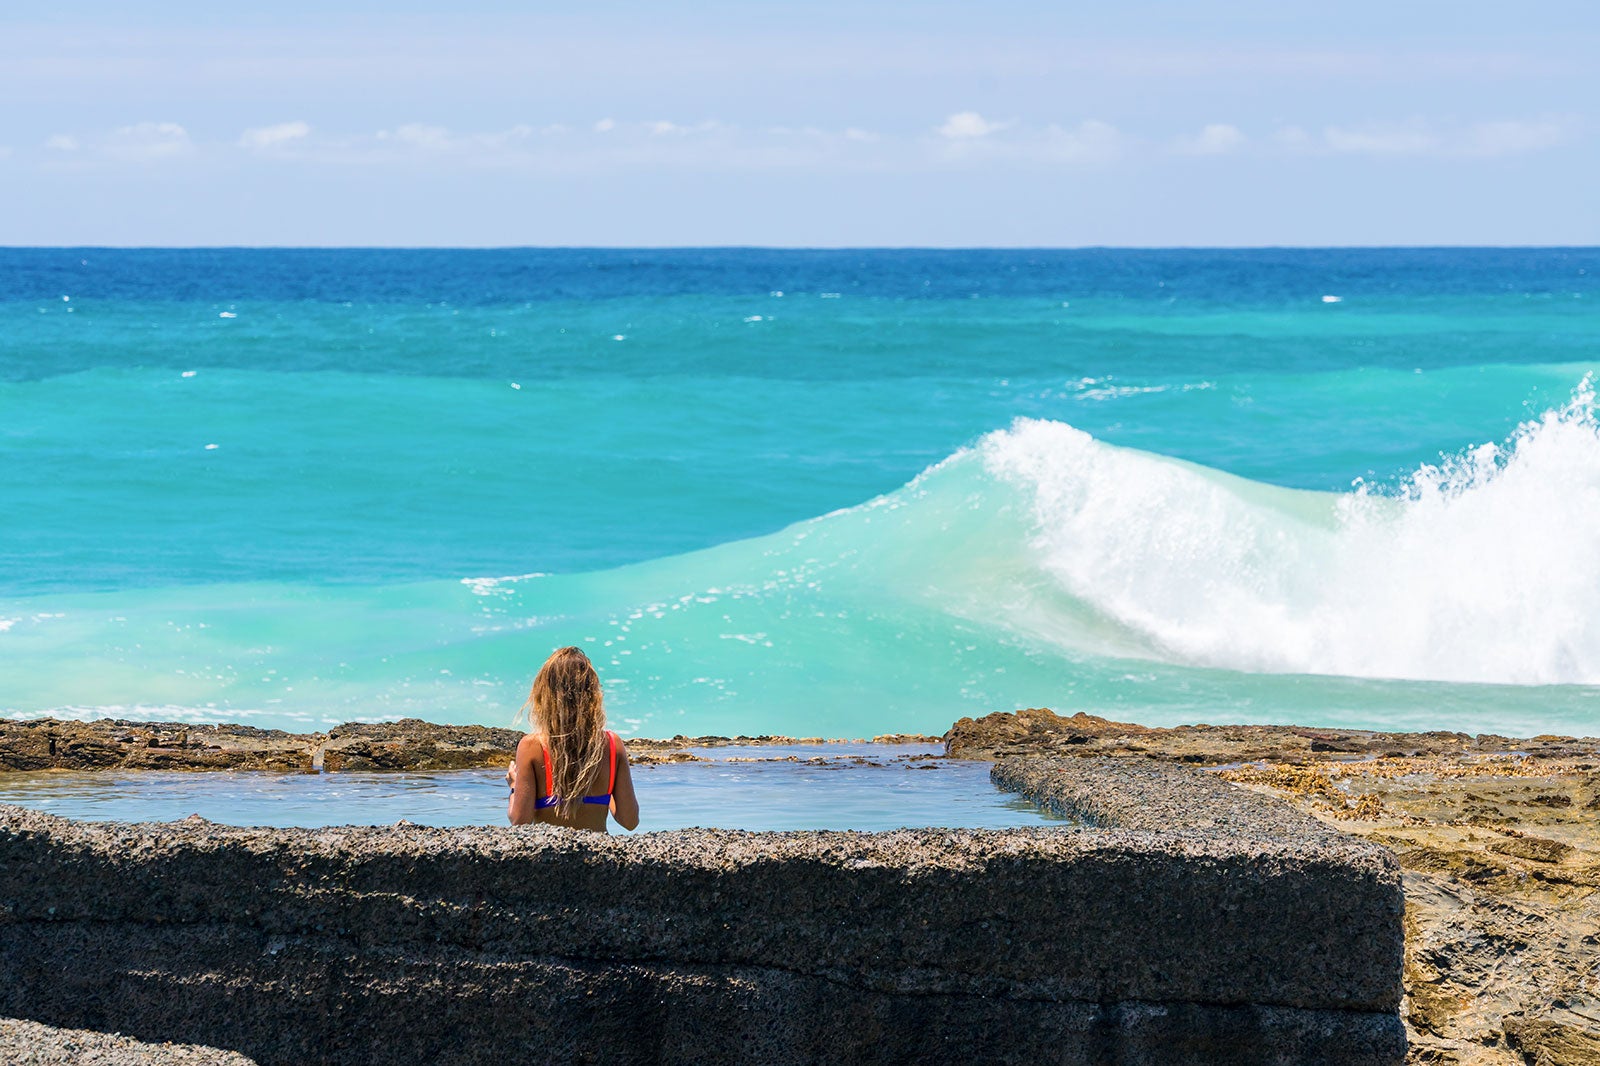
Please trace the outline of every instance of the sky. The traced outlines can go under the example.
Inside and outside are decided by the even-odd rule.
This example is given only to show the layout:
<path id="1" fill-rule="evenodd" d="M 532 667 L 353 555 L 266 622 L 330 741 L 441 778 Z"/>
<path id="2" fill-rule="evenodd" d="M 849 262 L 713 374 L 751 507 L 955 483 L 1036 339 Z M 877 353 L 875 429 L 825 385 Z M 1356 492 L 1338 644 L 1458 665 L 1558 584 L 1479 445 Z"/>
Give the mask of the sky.
<path id="1" fill-rule="evenodd" d="M 1431 0 L 1024 2 L 635 2 L 279 0 L 271 5 L 10 0 L 0 15 L 0 245 L 629 246 L 929 246 L 1600 245 L 1600 95 L 1591 72 L 1600 48 L 1600 6 L 1590 2 L 1436 3 Z"/>

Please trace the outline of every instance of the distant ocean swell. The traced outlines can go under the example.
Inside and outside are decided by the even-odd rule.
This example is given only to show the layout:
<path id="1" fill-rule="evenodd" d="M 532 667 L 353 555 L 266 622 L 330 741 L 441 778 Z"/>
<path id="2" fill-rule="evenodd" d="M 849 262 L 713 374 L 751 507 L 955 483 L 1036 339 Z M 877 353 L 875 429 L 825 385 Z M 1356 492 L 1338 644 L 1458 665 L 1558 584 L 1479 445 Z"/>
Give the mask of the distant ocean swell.
<path id="1" fill-rule="evenodd" d="M 1062 421 L 1023 418 L 944 459 L 896 492 L 753 539 L 609 570 L 366 586 L 255 583 L 49 594 L 7 599 L 0 629 L 8 660 L 28 665 L 0 694 L 4 713 L 243 720 L 302 730 L 356 718 L 414 715 L 447 722 L 508 719 L 536 665 L 555 643 L 584 643 L 604 670 L 613 717 L 630 733 L 773 732 L 851 736 L 906 729 L 941 730 L 956 716 L 1024 705 L 1080 706 L 1143 720 L 1339 720 L 1340 724 L 1593 732 L 1600 672 L 1600 440 L 1592 383 L 1586 378 L 1568 403 L 1529 420 L 1505 441 L 1465 451 L 1393 485 L 1330 493 L 1280 488 L 1150 452 L 1110 445 Z"/>

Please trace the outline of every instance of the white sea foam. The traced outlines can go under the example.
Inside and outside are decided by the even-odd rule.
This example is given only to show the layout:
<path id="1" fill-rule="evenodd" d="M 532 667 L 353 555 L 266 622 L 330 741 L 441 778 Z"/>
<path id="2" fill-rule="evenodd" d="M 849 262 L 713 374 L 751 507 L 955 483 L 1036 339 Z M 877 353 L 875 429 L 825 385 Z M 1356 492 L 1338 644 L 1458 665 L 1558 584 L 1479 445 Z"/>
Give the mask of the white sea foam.
<path id="1" fill-rule="evenodd" d="M 460 584 L 467 587 L 474 595 L 485 597 L 502 597 L 514 595 L 516 591 L 515 586 L 522 582 L 549 576 L 546 572 L 531 572 L 525 574 L 494 577 L 473 577 L 460 579 Z"/>
<path id="2" fill-rule="evenodd" d="M 219 708 L 214 705 L 196 706 L 169 704 L 102 704 L 98 705 L 65 705 L 41 711 L 0 710 L 0 718 L 23 721 L 44 717 L 54 717 L 68 720 L 91 721 L 106 719 L 163 723 L 210 724 L 223 722 L 245 724 L 260 724 L 264 716 L 281 717 L 281 712 L 270 712 L 257 708 Z"/>
<path id="3" fill-rule="evenodd" d="M 1023 491 L 1031 507 L 1035 563 L 1072 599 L 1144 641 L 1152 657 L 1236 670 L 1519 684 L 1600 684 L 1600 434 L 1592 386 L 1586 380 L 1568 405 L 1525 424 L 1506 443 L 1475 448 L 1445 462 L 1420 468 L 1398 491 L 1362 487 L 1343 495 L 1282 490 L 1150 454 L 1109 446 L 1062 422 L 1026 421 L 985 438 L 978 450 L 988 471 Z"/>
<path id="4" fill-rule="evenodd" d="M 1215 388 L 1214 383 L 1207 381 L 1169 385 L 1120 385 L 1110 384 L 1110 379 L 1106 379 L 1102 382 L 1095 379 L 1085 379 L 1078 384 L 1085 387 L 1074 396 L 1081 401 L 1103 401 L 1141 395 L 1159 394 L 1173 391 L 1184 392 L 1209 390 Z"/>

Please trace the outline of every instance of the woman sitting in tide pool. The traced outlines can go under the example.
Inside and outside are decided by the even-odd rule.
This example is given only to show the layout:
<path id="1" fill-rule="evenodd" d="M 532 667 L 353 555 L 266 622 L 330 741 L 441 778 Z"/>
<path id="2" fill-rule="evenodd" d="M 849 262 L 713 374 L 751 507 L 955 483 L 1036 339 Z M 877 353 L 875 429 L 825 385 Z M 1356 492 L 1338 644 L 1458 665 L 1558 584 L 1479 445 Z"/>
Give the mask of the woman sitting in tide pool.
<path id="1" fill-rule="evenodd" d="M 606 833 L 608 812 L 628 831 L 638 826 L 639 809 L 631 778 L 625 745 L 616 734 L 606 729 L 600 680 L 589 658 L 578 648 L 569 646 L 556 650 L 539 670 L 523 709 L 530 713 L 531 730 L 520 742 L 506 777 L 511 790 L 507 815 L 514 826 L 536 821 Z"/>

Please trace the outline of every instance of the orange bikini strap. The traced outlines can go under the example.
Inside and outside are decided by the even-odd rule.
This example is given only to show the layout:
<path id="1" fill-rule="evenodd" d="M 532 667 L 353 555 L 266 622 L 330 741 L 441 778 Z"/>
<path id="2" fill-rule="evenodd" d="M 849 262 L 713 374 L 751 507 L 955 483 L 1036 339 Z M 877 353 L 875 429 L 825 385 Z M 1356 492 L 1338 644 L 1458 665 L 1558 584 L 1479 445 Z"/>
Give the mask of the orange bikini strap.
<path id="1" fill-rule="evenodd" d="M 607 730 L 610 761 L 610 774 L 607 792 L 608 796 L 613 793 L 616 778 L 619 738 L 614 732 Z"/>
<path id="2" fill-rule="evenodd" d="M 608 784 L 607 795 L 613 793 L 616 779 L 618 750 L 620 740 L 614 732 L 607 730 L 606 735 L 608 744 L 610 772 Z M 554 795 L 552 762 L 549 748 L 541 742 L 543 752 L 544 774 L 546 785 L 544 796 L 549 797 Z"/>

